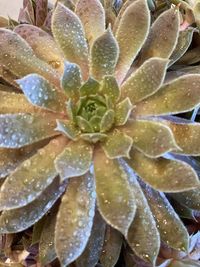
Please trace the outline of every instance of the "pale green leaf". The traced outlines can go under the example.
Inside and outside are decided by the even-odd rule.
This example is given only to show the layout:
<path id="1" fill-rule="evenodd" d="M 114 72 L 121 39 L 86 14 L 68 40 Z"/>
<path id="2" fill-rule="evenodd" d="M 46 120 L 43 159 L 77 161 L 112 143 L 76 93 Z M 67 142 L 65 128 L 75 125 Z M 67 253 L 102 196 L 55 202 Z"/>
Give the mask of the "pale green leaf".
<path id="1" fill-rule="evenodd" d="M 116 80 L 113 76 L 107 76 L 109 75 L 105 76 L 104 76 L 102 81 L 101 84 L 100 91 L 103 95 L 108 97 L 115 103 L 118 99 L 120 94 L 120 90 L 118 84 Z"/>
<path id="2" fill-rule="evenodd" d="M 127 121 L 129 117 L 131 114 L 131 112 L 133 108 L 133 106 L 129 98 L 128 97 L 126 98 L 117 104 L 115 108 L 115 123 L 117 126 L 124 125 Z"/>
<path id="3" fill-rule="evenodd" d="M 82 86 L 80 89 L 80 95 L 83 96 L 96 95 L 98 93 L 100 85 L 99 82 L 98 82 L 94 79 L 90 77 Z"/>
<path id="4" fill-rule="evenodd" d="M 115 114 L 114 111 L 111 109 L 109 109 L 109 111 L 108 109 L 102 118 L 100 125 L 100 130 L 101 132 L 105 132 L 109 130 L 110 130 L 114 123 L 115 117 L 114 118 Z"/>
<path id="5" fill-rule="evenodd" d="M 83 140 L 88 141 L 92 143 L 97 143 L 98 141 L 102 141 L 106 139 L 107 135 L 102 133 L 87 133 L 89 134 L 85 133 L 87 134 L 81 134 L 80 136 Z"/>
<path id="6" fill-rule="evenodd" d="M 79 133 L 78 129 L 77 128 L 74 124 L 73 122 L 66 120 L 56 120 L 57 124 L 57 126 L 55 130 L 61 132 L 69 138 L 73 140 L 75 140 L 77 136 Z"/>
<path id="7" fill-rule="evenodd" d="M 195 210 L 200 210 L 200 188 L 198 188 L 185 192 L 181 192 L 176 194 L 170 194 L 172 197 L 183 205 L 185 205 L 185 206 Z"/>
<path id="8" fill-rule="evenodd" d="M 92 125 L 85 119 L 83 117 L 79 116 L 76 117 L 77 124 L 81 131 L 87 133 L 92 133 L 93 131 Z"/>

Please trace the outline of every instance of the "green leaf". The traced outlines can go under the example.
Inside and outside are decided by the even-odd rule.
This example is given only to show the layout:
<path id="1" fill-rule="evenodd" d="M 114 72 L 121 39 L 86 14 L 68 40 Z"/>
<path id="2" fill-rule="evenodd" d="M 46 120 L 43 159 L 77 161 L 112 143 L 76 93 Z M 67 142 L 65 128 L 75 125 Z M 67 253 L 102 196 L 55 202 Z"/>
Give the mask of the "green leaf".
<path id="1" fill-rule="evenodd" d="M 19 80 L 17 80 L 17 83 L 20 87 L 24 93 L 29 102 L 34 105 L 37 106 L 56 112 L 60 112 L 60 113 L 65 111 L 65 98 L 64 94 L 57 89 L 52 86 L 48 81 L 41 76 L 37 74 L 30 74 Z"/>
<path id="2" fill-rule="evenodd" d="M 81 86 L 82 80 L 81 71 L 78 65 L 76 64 L 65 61 L 65 66 L 63 75 L 61 79 L 61 85 L 65 92 L 65 93 L 68 98 L 74 98 L 76 99 L 79 95 L 79 90 Z"/>
<path id="3" fill-rule="evenodd" d="M 116 38 L 118 42 L 120 51 L 120 56 L 117 64 L 116 75 L 118 82 L 121 83 L 125 77 L 133 61 L 142 47 L 148 34 L 150 23 L 150 14 L 146 0 L 139 0 L 134 2 L 127 7 L 123 14 L 116 32 Z"/>
<path id="4" fill-rule="evenodd" d="M 133 196 L 135 200 L 135 203 L 137 207 L 135 217 L 130 227 L 126 238 L 127 238 L 128 243 L 133 251 L 134 251 L 136 255 L 145 261 L 150 263 L 154 266 L 160 247 L 160 239 L 158 230 L 157 230 L 155 221 L 148 205 L 148 203 L 142 191 L 135 175 L 128 165 L 124 163 L 124 168 L 129 174 L 129 186 Z"/>
<path id="5" fill-rule="evenodd" d="M 100 261 L 104 267 L 114 267 L 117 262 L 120 255 L 121 250 L 122 242 L 123 241 L 122 236 L 118 231 L 111 227 L 107 225 L 106 230 L 103 248 L 102 251 L 100 258 Z"/>
<path id="6" fill-rule="evenodd" d="M 77 124 L 81 131 L 87 133 L 92 133 L 93 131 L 92 125 L 85 119 L 83 117 L 79 116 L 76 117 Z"/>
<path id="7" fill-rule="evenodd" d="M 55 160 L 55 165 L 58 172 L 61 178 L 61 180 L 63 180 L 67 178 L 78 176 L 85 174 L 89 169 L 91 164 L 93 151 L 93 147 L 89 144 L 81 140 L 79 140 L 75 142 L 73 141 L 68 143 L 64 150 Z"/>
<path id="8" fill-rule="evenodd" d="M 76 13 L 79 17 L 81 20 L 84 27 L 87 39 L 90 45 L 91 46 L 94 41 L 101 35 L 102 35 L 105 29 L 105 12 L 103 7 L 100 1 L 98 0 L 80 0 L 77 2 L 76 9 Z"/>
<path id="9" fill-rule="evenodd" d="M 44 61 L 60 72 L 63 70 L 63 60 L 62 55 L 51 35 L 39 28 L 35 26 L 26 24 L 22 24 L 14 28 L 14 32 L 21 36 L 30 46 L 34 51 L 35 55 L 40 59 Z"/>
<path id="10" fill-rule="evenodd" d="M 115 114 L 114 111 L 111 109 L 109 109 L 109 111 L 108 109 L 102 118 L 100 125 L 100 130 L 101 132 L 105 132 L 109 130 L 110 130 L 114 123 L 115 117 L 114 118 Z"/>
<path id="11" fill-rule="evenodd" d="M 98 141 L 102 141 L 106 139 L 107 135 L 102 133 L 90 133 L 86 134 L 81 134 L 80 136 L 83 140 L 88 141 L 92 143 L 97 143 Z"/>
<path id="12" fill-rule="evenodd" d="M 126 160 L 128 163 L 134 170 L 144 181 L 155 189 L 160 191 L 169 192 L 180 192 L 196 188 L 200 185 L 198 177 L 193 168 L 185 162 L 177 160 L 171 160 L 163 158 L 153 159 L 147 157 L 141 153 L 135 150 L 130 153 L 131 158 L 130 160 Z"/>
<path id="13" fill-rule="evenodd" d="M 31 241 L 31 245 L 34 245 L 39 243 L 40 239 L 44 226 L 45 223 L 47 218 L 46 217 L 45 215 L 44 217 L 42 217 L 39 221 L 34 224 L 33 229 Z"/>
<path id="14" fill-rule="evenodd" d="M 91 232 L 91 234 L 86 247 L 82 254 L 81 255 L 77 260 L 76 263 L 76 267 L 94 267 L 98 263 L 101 252 L 103 245 L 104 238 L 106 225 L 98 211 L 97 212 L 97 209 L 94 217 L 93 226 Z"/>
<path id="15" fill-rule="evenodd" d="M 57 72 L 53 68 L 43 61 L 36 57 L 32 49 L 28 44 L 23 38 L 17 34 L 9 30 L 1 28 L 0 31 L 0 48 L 1 54 L 0 63 L 12 73 L 18 77 L 22 77 L 27 75 L 31 73 L 36 73 L 44 77 L 55 85 L 59 87 L 59 77 Z"/>
<path id="16" fill-rule="evenodd" d="M 54 131 L 56 125 L 54 119 L 50 117 L 47 119 L 45 115 L 32 115 L 24 113 L 18 114 L 10 114 L 0 115 L 0 147 L 9 148 L 19 148 L 45 139 L 54 136 L 59 134 Z"/>
<path id="17" fill-rule="evenodd" d="M 125 97 L 129 97 L 132 103 L 136 103 L 148 97 L 153 94 L 159 89 L 162 84 L 164 80 L 168 62 L 168 60 L 154 57 L 155 58 L 151 58 L 144 62 L 144 64 L 138 68 L 135 72 L 133 72 L 127 80 L 122 84 L 121 91 L 121 98 L 124 99 Z"/>
<path id="18" fill-rule="evenodd" d="M 145 100 L 139 103 L 136 108 L 135 112 L 137 116 L 163 115 L 172 114 L 176 114 L 193 110 L 197 106 L 199 105 L 200 101 L 200 74 L 188 74 L 190 75 L 185 75 L 175 80 L 174 80 L 167 84 L 162 86 L 159 91 Z"/>
<path id="19" fill-rule="evenodd" d="M 129 158 L 129 153 L 131 149 L 133 141 L 132 138 L 122 132 L 119 131 L 115 129 L 113 132 L 107 134 L 107 138 L 106 138 L 105 142 L 103 142 L 102 146 L 108 158 L 112 159 L 116 158 L 125 157 Z"/>
<path id="20" fill-rule="evenodd" d="M 33 156 L 23 162 L 5 181 L 0 190 L 0 210 L 6 210 L 18 208 L 26 205 L 34 200 L 51 184 L 53 180 L 58 174 L 55 168 L 54 163 L 55 158 L 63 151 L 64 147 L 67 143 L 65 138 L 61 137 L 51 141 L 48 145 L 41 149 Z"/>
<path id="21" fill-rule="evenodd" d="M 24 207 L 12 210 L 9 210 L 3 211 L 0 217 L 0 232 L 3 233 L 15 233 L 20 232 L 28 228 L 35 223 L 41 219 L 45 214 L 53 205 L 57 199 L 61 196 L 65 189 L 65 185 L 60 185 L 60 183 L 59 179 L 55 179 L 53 182 L 36 200 Z"/>
<path id="22" fill-rule="evenodd" d="M 57 126 L 55 130 L 61 132 L 69 138 L 73 140 L 75 140 L 77 136 L 79 133 L 78 129 L 75 126 L 73 122 L 66 120 L 56 120 L 57 124 Z"/>
<path id="23" fill-rule="evenodd" d="M 198 188 L 191 190 L 190 191 L 170 194 L 172 197 L 183 205 L 185 205 L 185 206 L 195 210 L 200 210 L 200 189 Z"/>
<path id="24" fill-rule="evenodd" d="M 122 128 L 122 131 L 132 138 L 134 147 L 145 154 L 146 156 L 153 157 L 159 157 L 165 153 L 179 148 L 177 147 L 173 134 L 169 127 L 161 123 L 156 121 L 146 120 L 129 120 L 127 124 Z"/>
<path id="25" fill-rule="evenodd" d="M 87 79 L 88 73 L 88 47 L 86 41 L 82 24 L 78 16 L 69 9 L 62 4 L 58 3 L 54 12 L 53 11 L 52 23 L 52 27 L 53 35 L 56 41 L 63 52 L 66 59 L 71 62 L 75 63 L 81 67 L 82 73 L 84 80 Z"/>
<path id="26" fill-rule="evenodd" d="M 124 125 L 127 121 L 129 117 L 131 114 L 131 112 L 133 108 L 133 106 L 129 98 L 125 98 L 125 99 L 121 101 L 121 102 L 116 105 L 115 112 L 115 124 L 118 126 Z"/>
<path id="27" fill-rule="evenodd" d="M 89 78 L 85 83 L 84 83 L 80 89 L 80 95 L 83 96 L 96 95 L 98 93 L 100 85 L 99 82 L 98 82 L 94 79 L 90 77 Z"/>
<path id="28" fill-rule="evenodd" d="M 100 92 L 105 96 L 109 97 L 114 104 L 119 98 L 120 94 L 120 89 L 116 80 L 113 76 L 107 76 L 109 75 L 105 76 L 104 76 L 102 81 L 101 83 Z"/>
<path id="29" fill-rule="evenodd" d="M 186 228 L 176 213 L 163 193 L 156 191 L 152 188 L 147 185 L 143 184 L 142 188 L 154 217 L 156 221 L 157 227 L 161 236 L 162 241 L 164 241 L 169 247 L 186 252 L 188 251 L 189 245 L 189 236 Z M 177 234 L 172 234 L 172 232 L 176 233 Z"/>
<path id="30" fill-rule="evenodd" d="M 81 255 L 85 248 L 89 238 L 93 224 L 93 220 L 95 208 L 95 193 L 94 182 L 93 178 L 89 172 L 84 176 L 75 178 L 70 180 L 66 191 L 62 199 L 62 200 L 57 217 L 56 227 L 55 234 L 55 242 L 56 252 L 58 256 L 61 266 L 66 266 L 75 260 Z"/>
<path id="31" fill-rule="evenodd" d="M 91 48 L 91 54 L 90 71 L 92 75 L 95 79 L 100 80 L 106 75 L 113 75 L 117 62 L 119 55 L 119 47 L 110 27 L 101 35 L 101 36 L 96 39 Z"/>
<path id="32" fill-rule="evenodd" d="M 127 179 L 128 174 L 123 170 L 118 160 L 114 160 L 108 159 L 104 153 L 101 149 L 96 149 L 94 157 L 94 169 L 96 186 L 97 198 L 98 207 L 101 214 L 107 223 L 119 231 L 126 236 L 130 225 L 134 217 L 136 209 L 135 201 L 130 190 L 129 185 Z"/>

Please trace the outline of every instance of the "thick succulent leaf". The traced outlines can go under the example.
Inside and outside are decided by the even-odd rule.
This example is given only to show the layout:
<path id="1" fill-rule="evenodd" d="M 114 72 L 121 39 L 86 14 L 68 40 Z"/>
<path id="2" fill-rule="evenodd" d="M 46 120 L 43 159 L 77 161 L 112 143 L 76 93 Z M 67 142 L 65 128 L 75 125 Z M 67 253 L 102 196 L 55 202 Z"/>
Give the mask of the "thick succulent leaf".
<path id="1" fill-rule="evenodd" d="M 34 224 L 33 229 L 31 240 L 31 245 L 35 245 L 35 244 L 39 243 L 40 239 L 44 226 L 45 223 L 47 218 L 46 216 L 43 216 L 39 221 Z"/>
<path id="2" fill-rule="evenodd" d="M 200 188 L 196 188 L 196 189 L 185 192 L 177 193 L 170 194 L 172 197 L 183 205 L 185 205 L 185 206 L 195 210 L 200 210 Z"/>
<path id="3" fill-rule="evenodd" d="M 79 18 L 69 9 L 59 2 L 53 14 L 52 21 L 52 29 L 54 37 L 56 41 L 62 50 L 64 54 L 65 58 L 71 62 L 75 63 L 81 67 L 82 73 L 85 80 L 88 75 L 88 49 L 84 33 L 83 27 Z"/>
<path id="4" fill-rule="evenodd" d="M 169 58 L 173 51 L 176 46 L 179 34 L 179 24 L 180 26 L 179 17 L 179 13 L 178 9 L 174 8 L 171 8 L 161 14 L 153 24 L 150 30 L 150 32 L 141 53 L 140 63 L 144 62 L 146 60 L 151 57 L 154 57 Z"/>
<path id="5" fill-rule="evenodd" d="M 83 140 L 88 141 L 92 143 L 97 143 L 99 141 L 104 141 L 106 139 L 107 135 L 102 133 L 87 133 L 89 134 L 85 133 L 87 134 L 81 134 L 80 136 Z"/>
<path id="6" fill-rule="evenodd" d="M 100 92 L 104 95 L 110 98 L 113 103 L 115 103 L 118 99 L 120 95 L 120 90 L 118 84 L 116 80 L 113 76 L 104 76 L 102 81 L 101 83 Z"/>
<path id="7" fill-rule="evenodd" d="M 156 221 L 157 227 L 161 236 L 162 241 L 163 241 L 170 247 L 175 249 L 184 251 L 188 251 L 189 243 L 189 236 L 187 230 L 184 225 L 181 221 L 179 217 L 176 213 L 172 207 L 164 194 L 160 192 L 155 190 L 147 185 L 143 184 L 142 188 L 146 197 L 151 210 Z M 172 232 L 176 233 L 177 234 L 172 234 Z"/>
<path id="8" fill-rule="evenodd" d="M 144 261 L 149 262 L 154 266 L 160 247 L 160 239 L 158 230 L 157 230 L 155 221 L 148 205 L 148 203 L 137 180 L 136 176 L 129 166 L 123 162 L 125 168 L 127 173 L 129 173 L 129 186 L 136 203 L 137 208 L 136 212 L 135 217 L 128 231 L 127 240 L 130 246 L 137 256 L 143 259 Z"/>
<path id="9" fill-rule="evenodd" d="M 105 12 L 103 7 L 100 1 L 98 0 L 79 0 L 76 6 L 76 13 L 79 17 L 81 20 L 84 27 L 87 39 L 90 45 L 91 46 L 94 41 L 95 40 L 101 35 L 102 35 L 105 29 Z"/>
<path id="10" fill-rule="evenodd" d="M 119 55 L 119 48 L 116 40 L 110 28 L 108 28 L 101 36 L 96 39 L 91 48 L 91 54 L 90 71 L 92 75 L 95 79 L 100 80 L 106 75 L 113 75 L 117 62 Z"/>
<path id="11" fill-rule="evenodd" d="M 61 264 L 61 266 L 66 266 L 75 260 L 81 255 L 85 248 L 89 238 L 93 224 L 93 220 L 95 208 L 95 195 L 94 180 L 91 174 L 87 173 L 85 176 L 77 177 L 70 180 L 65 194 L 62 199 L 57 218 L 55 236 L 55 245 L 57 254 Z"/>
<path id="12" fill-rule="evenodd" d="M 68 120 L 56 120 L 57 124 L 57 126 L 55 130 L 56 130 L 63 133 L 65 135 L 69 138 L 73 140 L 77 139 L 76 138 L 76 137 L 79 133 L 78 129 L 75 127 L 74 123 Z"/>
<path id="13" fill-rule="evenodd" d="M 51 35 L 39 28 L 35 26 L 26 24 L 23 24 L 16 27 L 15 27 L 14 31 L 24 39 L 25 39 L 30 46 L 34 51 L 35 55 L 42 60 L 46 62 L 54 68 L 60 71 L 62 71 L 64 66 L 63 65 L 63 60 L 62 55 Z"/>
<path id="14" fill-rule="evenodd" d="M 174 149 L 178 149 L 172 132 L 169 127 L 159 122 L 148 120 L 129 120 L 127 124 L 121 130 L 133 139 L 133 144 L 138 150 L 142 152 L 146 155 L 150 157 L 158 157 L 162 155 L 167 152 L 171 151 Z"/>
<path id="15" fill-rule="evenodd" d="M 63 152 L 56 158 L 55 163 L 56 168 L 62 180 L 66 179 L 67 178 L 78 176 L 85 174 L 89 169 L 91 164 L 93 151 L 93 147 L 89 144 L 81 140 L 79 140 L 75 142 L 74 141 L 70 142 L 65 148 Z"/>
<path id="16" fill-rule="evenodd" d="M 96 95 L 98 92 L 99 91 L 100 83 L 96 81 L 96 80 L 90 77 L 89 78 L 81 87 L 80 90 L 80 95 L 83 96 Z"/>
<path id="17" fill-rule="evenodd" d="M 7 18 L 0 16 L 0 27 L 4 27 L 3 28 L 8 26 L 9 24 L 9 22 Z"/>
<path id="18" fill-rule="evenodd" d="M 0 61 L 2 65 L 14 74 L 19 77 L 25 76 L 31 73 L 37 73 L 43 76 L 48 80 L 58 86 L 59 84 L 59 77 L 57 72 L 53 68 L 43 61 L 36 57 L 32 49 L 28 44 L 22 37 L 15 33 L 9 30 L 4 29 L 0 29 Z"/>
<path id="19" fill-rule="evenodd" d="M 129 98 L 126 98 L 120 102 L 116 105 L 115 112 L 115 124 L 118 126 L 124 125 L 127 121 L 129 117 L 131 114 L 131 112 L 133 108 L 133 106 Z"/>
<path id="20" fill-rule="evenodd" d="M 136 151 L 131 151 L 131 160 L 126 160 L 128 163 L 134 170 L 144 181 L 155 189 L 166 192 L 180 192 L 196 188 L 200 185 L 198 177 L 194 170 L 191 166 L 182 161 L 176 160 L 171 160 L 164 158 L 152 159 L 147 157 L 141 153 L 135 150 Z"/>
<path id="21" fill-rule="evenodd" d="M 199 46 L 198 46 L 196 47 L 195 47 L 189 50 L 181 57 L 177 63 L 177 64 L 182 65 L 190 65 L 200 62 L 200 53 Z M 198 66 L 199 65 L 195 66 L 198 67 Z"/>
<path id="22" fill-rule="evenodd" d="M 182 260 L 175 260 L 171 262 L 169 266 L 172 267 L 200 267 L 200 263 L 198 261 L 190 259 L 184 259 Z"/>
<path id="23" fill-rule="evenodd" d="M 57 176 L 57 172 L 54 165 L 54 161 L 57 156 L 62 152 L 67 142 L 66 138 L 61 137 L 51 141 L 48 145 L 38 151 L 35 155 L 28 159 L 23 162 L 5 181 L 0 190 L 0 210 L 6 210 L 13 209 L 24 206 L 31 202 L 35 199 L 52 183 L 53 179 Z"/>
<path id="24" fill-rule="evenodd" d="M 133 142 L 132 138 L 127 135 L 124 133 L 117 130 L 115 130 L 112 132 L 107 134 L 107 137 L 102 146 L 108 158 L 112 159 L 117 158 L 124 157 L 128 157 L 129 159 L 129 153 L 131 149 Z"/>
<path id="25" fill-rule="evenodd" d="M 9 148 L 19 148 L 45 139 L 53 136 L 58 135 L 58 132 L 54 131 L 56 124 L 54 119 L 48 116 L 48 120 L 45 115 L 32 115 L 24 113 L 18 114 L 10 114 L 0 115 L 0 147 Z"/>
<path id="26" fill-rule="evenodd" d="M 151 96 L 137 105 L 135 112 L 137 116 L 155 115 L 178 114 L 176 113 L 186 112 L 191 110 L 198 106 L 200 102 L 200 75 L 196 74 L 188 74 L 190 75 L 185 75 L 165 85 L 163 85 L 157 93 Z"/>
<path id="27" fill-rule="evenodd" d="M 53 205 L 58 198 L 60 197 L 63 192 L 65 188 L 65 185 L 60 185 L 60 183 L 59 179 L 55 179 L 53 182 L 36 200 L 24 207 L 12 210 L 4 211 L 3 212 L 0 217 L 0 232 L 3 233 L 13 233 L 20 232 L 28 228 L 35 223 L 41 219 L 45 214 Z"/>
<path id="28" fill-rule="evenodd" d="M 92 133 L 93 131 L 92 125 L 85 119 L 83 117 L 79 116 L 77 116 L 76 119 L 77 124 L 79 128 L 80 128 L 82 132 L 88 133 Z"/>
<path id="29" fill-rule="evenodd" d="M 35 4 L 36 4 L 35 13 L 36 21 L 36 25 L 39 27 L 43 26 L 44 23 L 48 12 L 48 0 L 37 0 Z"/>
<path id="30" fill-rule="evenodd" d="M 179 216 L 180 218 L 192 220 L 196 220 L 195 217 L 194 211 L 191 209 L 185 206 L 174 199 L 170 198 L 171 203 L 172 201 L 173 207 L 175 211 Z"/>
<path id="31" fill-rule="evenodd" d="M 124 99 L 125 97 L 129 97 L 132 103 L 136 103 L 144 99 L 153 94 L 159 89 L 162 84 L 164 80 L 168 62 L 168 60 L 160 58 L 153 57 L 144 62 L 144 64 L 137 69 L 123 84 L 121 88 L 121 98 Z"/>
<path id="32" fill-rule="evenodd" d="M 118 231 L 111 227 L 107 225 L 106 230 L 103 248 L 102 251 L 100 258 L 100 260 L 101 264 L 105 267 L 114 267 L 118 260 L 120 254 L 123 238 L 122 240 L 122 236 Z"/>
<path id="33" fill-rule="evenodd" d="M 65 99 L 66 101 L 64 94 L 55 88 L 45 79 L 41 76 L 37 74 L 30 74 L 17 81 L 18 84 L 24 93 L 29 102 L 36 106 L 37 106 L 56 112 L 60 112 L 60 113 L 65 111 Z"/>
<path id="34" fill-rule="evenodd" d="M 108 109 L 102 118 L 100 125 L 100 130 L 102 133 L 105 132 L 109 131 L 113 125 L 115 118 L 115 114 L 113 110 L 111 109 L 109 109 L 109 111 Z"/>
<path id="35" fill-rule="evenodd" d="M 133 197 L 128 184 L 127 179 L 128 174 L 124 171 L 117 159 L 115 160 L 108 159 L 104 153 L 101 149 L 96 149 L 94 157 L 94 168 L 96 185 L 97 199 L 99 210 L 106 222 L 126 236 L 130 225 L 134 217 L 136 209 L 135 203 L 135 199 Z"/>
<path id="36" fill-rule="evenodd" d="M 80 90 L 82 80 L 81 71 L 78 65 L 73 63 L 68 62 L 66 61 L 63 75 L 61 79 L 61 85 L 64 90 L 66 95 L 70 98 L 74 98 L 78 97 L 79 93 L 79 88 Z"/>
<path id="37" fill-rule="evenodd" d="M 132 3 L 125 11 L 120 21 L 119 26 L 116 32 L 116 38 L 118 42 L 120 50 L 120 55 L 119 60 L 117 65 L 116 74 L 117 80 L 121 83 L 123 80 L 133 61 L 136 56 L 144 43 L 148 33 L 150 22 L 150 16 L 149 11 L 146 0 L 139 0 Z"/>
<path id="38" fill-rule="evenodd" d="M 19 89 L 18 86 L 15 81 L 18 77 L 14 74 L 11 72 L 1 64 L 0 65 L 0 78 L 2 79 L 10 85 L 11 85 L 15 88 L 13 89 L 17 89 L 18 90 Z"/>
<path id="39" fill-rule="evenodd" d="M 105 233 L 106 225 L 98 211 L 96 210 L 90 237 L 88 241 L 87 245 L 85 249 L 81 255 L 77 260 L 76 263 L 76 267 L 94 267 L 98 263 L 101 252 L 103 246 L 104 238 Z"/>

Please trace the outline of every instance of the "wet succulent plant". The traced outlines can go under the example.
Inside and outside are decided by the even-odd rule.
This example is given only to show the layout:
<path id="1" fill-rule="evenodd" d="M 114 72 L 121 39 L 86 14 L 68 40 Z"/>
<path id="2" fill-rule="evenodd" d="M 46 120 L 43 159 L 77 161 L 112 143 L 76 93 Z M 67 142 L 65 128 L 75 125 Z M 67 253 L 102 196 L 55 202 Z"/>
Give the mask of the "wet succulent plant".
<path id="1" fill-rule="evenodd" d="M 184 75 L 176 79 L 166 82 L 167 68 L 181 57 L 188 47 L 191 39 L 186 37 L 184 49 L 179 49 L 181 39 L 179 12 L 177 8 L 171 8 L 160 15 L 151 26 L 149 8 L 146 0 L 128 1 L 122 6 L 113 24 L 106 27 L 105 10 L 99 0 L 78 0 L 74 12 L 59 2 L 53 13 L 52 28 L 53 37 L 39 27 L 24 24 L 17 26 L 14 30 L 0 29 L 0 63 L 2 69 L 9 71 L 9 82 L 13 84 L 13 88 L 2 83 L 0 87 L 0 175 L 2 179 L 6 178 L 0 190 L 0 233 L 15 233 L 20 232 L 32 226 L 37 227 L 40 220 L 46 218 L 39 240 L 40 260 L 43 266 L 58 257 L 61 266 L 66 266 L 75 261 L 77 266 L 95 266 L 99 260 L 103 266 L 114 266 L 118 258 L 124 238 L 134 253 L 145 262 L 155 266 L 161 240 L 172 248 L 187 252 L 189 244 L 189 236 L 185 227 L 171 205 L 164 193 L 168 193 L 179 202 L 192 209 L 200 209 L 199 186 L 198 174 L 188 156 L 200 156 L 199 138 L 200 132 L 200 124 L 178 117 L 179 113 L 191 111 L 200 105 L 200 75 L 196 74 Z M 176 236 L 170 233 L 176 229 Z"/>

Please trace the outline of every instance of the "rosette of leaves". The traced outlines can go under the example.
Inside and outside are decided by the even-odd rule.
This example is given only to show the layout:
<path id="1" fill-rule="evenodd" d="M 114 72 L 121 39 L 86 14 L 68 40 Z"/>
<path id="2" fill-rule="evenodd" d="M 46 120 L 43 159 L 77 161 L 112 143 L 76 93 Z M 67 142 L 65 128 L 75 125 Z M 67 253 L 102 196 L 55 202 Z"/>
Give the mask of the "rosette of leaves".
<path id="1" fill-rule="evenodd" d="M 53 14 L 52 21 L 53 37 L 33 25 L 21 25 L 12 30 L 0 29 L 0 61 L 2 66 L 10 71 L 17 78 L 14 92 L 9 86 L 1 85 L 0 98 L 0 176 L 6 178 L 0 190 L 0 233 L 17 233 L 35 224 L 34 229 L 37 233 L 38 226 L 37 222 L 42 218 L 46 219 L 39 238 L 40 260 L 44 265 L 57 257 L 63 267 L 77 260 L 77 266 L 95 266 L 99 259 L 104 266 L 114 266 L 118 258 L 122 244 L 122 235 L 137 256 L 154 266 L 160 247 L 160 239 L 170 247 L 184 251 L 188 249 L 189 236 L 186 229 L 167 199 L 163 192 L 172 194 L 174 198 L 188 206 L 199 209 L 199 181 L 197 173 L 186 161 L 188 155 L 200 156 L 199 136 L 200 132 L 200 124 L 188 121 L 173 115 L 190 111 L 200 104 L 200 74 L 185 75 L 168 83 L 164 83 L 169 62 L 175 62 L 187 48 L 179 50 L 179 14 L 177 9 L 170 9 L 160 15 L 154 23 L 150 25 L 150 12 L 146 0 L 128 1 L 122 7 L 112 29 L 105 26 L 105 11 L 99 0 L 78 0 L 74 12 L 62 4 L 58 4 Z M 58 208 L 57 199 L 62 199 Z M 176 229 L 176 236 L 170 233 Z M 134 68 L 130 68 L 134 60 Z"/>

